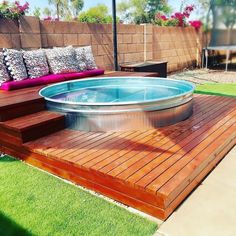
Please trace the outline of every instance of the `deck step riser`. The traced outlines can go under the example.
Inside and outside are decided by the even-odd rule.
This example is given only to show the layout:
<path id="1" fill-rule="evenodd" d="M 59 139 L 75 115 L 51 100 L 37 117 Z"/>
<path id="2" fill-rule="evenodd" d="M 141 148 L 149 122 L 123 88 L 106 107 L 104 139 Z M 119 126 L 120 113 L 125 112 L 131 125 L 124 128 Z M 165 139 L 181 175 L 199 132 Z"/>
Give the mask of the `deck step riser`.
<path id="1" fill-rule="evenodd" d="M 37 139 L 48 135 L 61 130 L 65 128 L 65 120 L 63 117 L 57 120 L 53 120 L 46 124 L 39 125 L 39 126 L 25 131 L 21 133 L 21 135 L 22 143 L 23 143 Z"/>
<path id="2" fill-rule="evenodd" d="M 5 107 L 1 107 L 0 112 L 0 122 L 3 122 L 12 119 L 27 115 L 31 114 L 45 110 L 45 101 L 41 99 L 37 99 L 26 103 L 22 102 L 22 103 L 15 104 Z"/>
<path id="3" fill-rule="evenodd" d="M 23 143 L 37 139 L 48 135 L 61 130 L 65 128 L 65 119 L 64 115 L 59 114 L 55 113 L 51 113 L 47 111 L 40 111 L 42 112 L 35 113 L 25 116 L 10 120 L 0 123 L 0 135 L 9 142 L 15 143 L 16 145 L 20 145 Z"/>

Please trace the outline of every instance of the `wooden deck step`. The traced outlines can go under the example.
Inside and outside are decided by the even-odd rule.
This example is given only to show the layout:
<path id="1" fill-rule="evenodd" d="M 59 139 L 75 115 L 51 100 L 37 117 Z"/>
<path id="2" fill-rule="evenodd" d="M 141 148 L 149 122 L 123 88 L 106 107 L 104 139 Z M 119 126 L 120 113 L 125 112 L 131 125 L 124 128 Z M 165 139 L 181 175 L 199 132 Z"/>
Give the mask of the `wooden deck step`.
<path id="1" fill-rule="evenodd" d="M 37 94 L 27 93 L 29 94 L 21 94 L 17 96 L 11 96 L 3 98 L 0 97 L 0 121 L 5 121 L 19 117 L 37 112 L 44 110 L 45 110 L 45 103 L 44 99 Z"/>
<path id="2" fill-rule="evenodd" d="M 0 122 L 0 135 L 5 137 L 6 140 L 19 144 L 39 138 L 65 128 L 65 119 L 64 115 L 58 113 L 47 111 L 42 111 L 35 113 L 9 120 L 4 122 Z"/>

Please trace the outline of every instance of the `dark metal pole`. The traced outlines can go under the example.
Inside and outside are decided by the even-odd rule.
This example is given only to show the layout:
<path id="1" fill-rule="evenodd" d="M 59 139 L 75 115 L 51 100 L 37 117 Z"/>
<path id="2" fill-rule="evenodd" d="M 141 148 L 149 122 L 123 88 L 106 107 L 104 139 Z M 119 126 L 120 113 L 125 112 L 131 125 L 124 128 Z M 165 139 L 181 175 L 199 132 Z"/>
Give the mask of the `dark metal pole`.
<path id="1" fill-rule="evenodd" d="M 118 71 L 119 66 L 118 65 L 118 57 L 117 53 L 118 55 L 117 44 L 117 30 L 116 13 L 116 0 L 112 0 L 112 13 L 113 19 L 112 23 L 113 35 L 113 46 L 114 50 L 113 54 L 114 58 L 114 67 L 115 71 Z"/>

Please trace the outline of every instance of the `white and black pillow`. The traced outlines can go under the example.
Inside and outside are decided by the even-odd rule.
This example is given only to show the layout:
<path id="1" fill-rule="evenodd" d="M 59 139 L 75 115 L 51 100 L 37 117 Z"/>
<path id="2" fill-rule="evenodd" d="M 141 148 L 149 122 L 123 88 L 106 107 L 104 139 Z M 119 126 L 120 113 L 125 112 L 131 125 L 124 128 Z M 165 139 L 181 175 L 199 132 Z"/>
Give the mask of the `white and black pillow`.
<path id="1" fill-rule="evenodd" d="M 9 75 L 6 67 L 4 63 L 4 55 L 1 51 L 0 53 L 0 85 L 5 82 L 10 81 L 11 79 Z"/>
<path id="2" fill-rule="evenodd" d="M 78 62 L 79 67 L 81 71 L 88 70 L 96 69 L 97 68 L 94 57 L 93 55 L 91 46 L 84 46 L 86 47 L 81 47 L 75 48 L 76 54 L 76 58 Z"/>
<path id="3" fill-rule="evenodd" d="M 67 46 L 69 47 L 60 48 L 46 49 L 45 51 L 51 73 L 55 74 L 59 73 L 63 73 L 78 72 L 79 70 L 77 63 L 75 53 L 75 49 L 71 46 Z"/>
<path id="4" fill-rule="evenodd" d="M 27 51 L 23 51 L 23 56 L 26 67 L 28 74 L 29 78 L 35 78 L 43 76 L 49 74 L 49 69 L 45 53 L 43 50 L 39 49 L 37 50 Z"/>
<path id="5" fill-rule="evenodd" d="M 22 52 L 14 49 L 3 49 L 4 59 L 7 69 L 10 75 L 13 79 L 14 80 L 18 81 L 26 79 L 28 77 L 25 65 L 23 60 L 23 56 Z"/>

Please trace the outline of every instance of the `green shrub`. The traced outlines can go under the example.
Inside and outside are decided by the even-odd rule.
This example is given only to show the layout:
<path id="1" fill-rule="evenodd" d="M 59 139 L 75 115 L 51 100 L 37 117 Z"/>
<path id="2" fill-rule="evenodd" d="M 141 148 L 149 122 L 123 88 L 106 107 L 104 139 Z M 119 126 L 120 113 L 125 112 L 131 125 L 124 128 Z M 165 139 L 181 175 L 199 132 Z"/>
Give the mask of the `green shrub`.
<path id="1" fill-rule="evenodd" d="M 103 4 L 98 4 L 97 6 L 93 7 L 92 7 L 86 11 L 80 13 L 79 17 L 78 15 L 78 19 L 80 22 L 95 23 L 111 23 L 112 21 L 112 17 L 113 16 L 109 15 L 109 11 L 107 6 Z"/>

